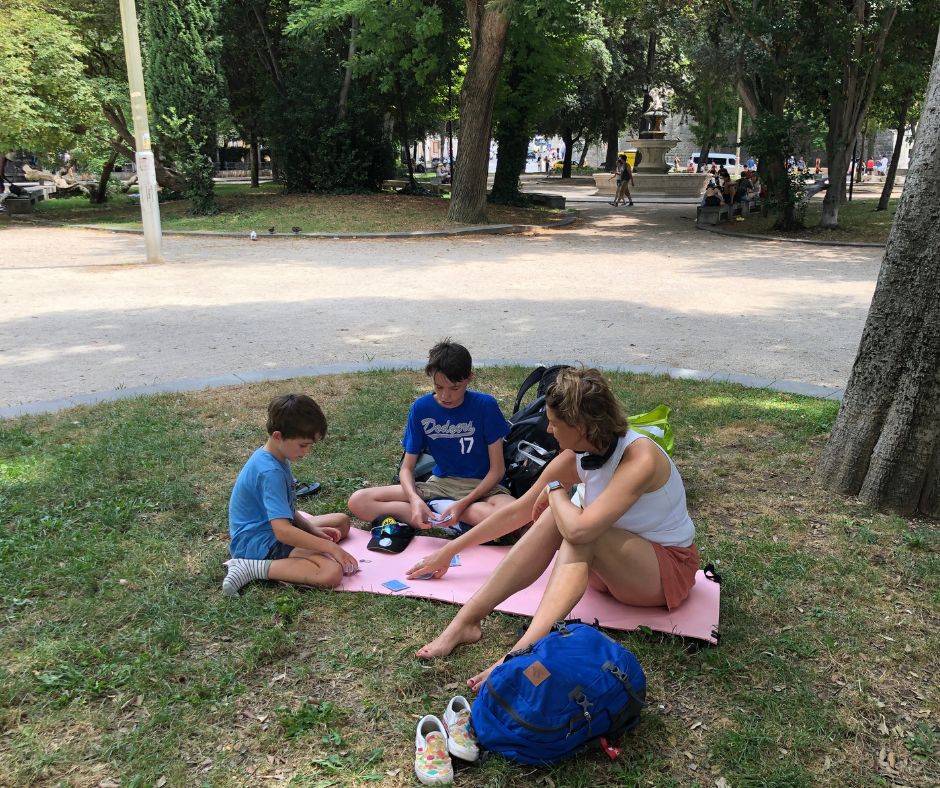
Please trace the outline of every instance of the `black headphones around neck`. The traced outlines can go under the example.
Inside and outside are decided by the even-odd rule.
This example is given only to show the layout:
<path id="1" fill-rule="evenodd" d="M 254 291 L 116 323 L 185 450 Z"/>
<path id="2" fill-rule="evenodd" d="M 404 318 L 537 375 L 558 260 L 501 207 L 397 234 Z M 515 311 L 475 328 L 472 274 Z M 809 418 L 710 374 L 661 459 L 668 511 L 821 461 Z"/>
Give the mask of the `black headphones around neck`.
<path id="1" fill-rule="evenodd" d="M 620 439 L 615 435 L 607 449 L 603 454 L 595 454 L 587 452 L 577 452 L 580 458 L 581 468 L 584 470 L 597 470 L 604 466 L 611 457 L 616 449 Z"/>

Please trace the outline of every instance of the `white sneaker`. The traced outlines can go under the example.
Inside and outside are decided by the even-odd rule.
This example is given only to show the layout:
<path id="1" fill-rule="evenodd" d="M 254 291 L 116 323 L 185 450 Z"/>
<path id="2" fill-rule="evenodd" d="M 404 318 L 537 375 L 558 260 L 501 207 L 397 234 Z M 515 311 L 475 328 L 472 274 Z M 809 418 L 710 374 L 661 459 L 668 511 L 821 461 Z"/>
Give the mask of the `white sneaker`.
<path id="1" fill-rule="evenodd" d="M 449 784 L 453 782 L 453 769 L 451 759 L 448 753 L 448 739 L 445 727 L 441 720 L 433 715 L 426 715 L 418 722 L 416 734 L 416 752 L 414 766 L 416 776 L 421 783 L 426 785 Z"/>
<path id="2" fill-rule="evenodd" d="M 443 720 L 448 736 L 447 748 L 450 754 L 465 761 L 476 761 L 479 756 L 478 741 L 471 725 L 471 712 L 470 705 L 464 696 L 455 696 L 449 703 L 444 715 Z"/>

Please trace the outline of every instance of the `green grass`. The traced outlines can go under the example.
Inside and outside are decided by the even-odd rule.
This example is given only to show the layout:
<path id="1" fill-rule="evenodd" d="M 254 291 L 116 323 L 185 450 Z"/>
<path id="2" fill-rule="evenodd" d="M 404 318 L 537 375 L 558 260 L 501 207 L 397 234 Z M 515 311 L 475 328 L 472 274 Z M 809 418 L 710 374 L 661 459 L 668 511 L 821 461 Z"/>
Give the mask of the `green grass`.
<path id="1" fill-rule="evenodd" d="M 158 785 L 256 786 L 410 785 L 415 721 L 426 712 L 439 714 L 467 677 L 495 659 L 513 641 L 520 619 L 496 613 L 485 622 L 483 641 L 437 663 L 420 663 L 411 655 L 454 615 L 454 606 L 427 601 L 251 584 L 236 602 L 219 593 L 227 541 L 226 504 L 231 482 L 250 451 L 262 442 L 266 401 L 275 393 L 302 388 L 321 402 L 330 420 L 329 436 L 297 469 L 298 478 L 320 480 L 325 490 L 310 505 L 313 512 L 341 510 L 353 489 L 390 481 L 407 404 L 428 386 L 425 377 L 413 372 L 373 372 L 121 401 L 0 423 L 0 750 L 2 785 Z M 811 472 L 837 408 L 829 401 L 720 384 L 615 374 L 610 377 L 630 413 L 664 402 L 672 404 L 677 450 L 704 561 L 717 562 L 723 578 L 720 646 L 702 648 L 659 633 L 616 633 L 648 671 L 650 704 L 616 764 L 594 752 L 544 771 L 495 759 L 457 770 L 457 786 L 714 786 L 721 777 L 731 786 L 932 785 L 939 779 L 938 630 L 940 564 L 935 524 L 876 513 L 814 487 Z M 507 408 L 525 369 L 479 369 L 476 386 L 493 392 Z"/>
<path id="2" fill-rule="evenodd" d="M 816 196 L 810 201 L 804 221 L 805 229 L 788 232 L 773 229 L 776 216 L 763 217 L 758 214 L 751 214 L 746 221 L 740 222 L 735 221 L 722 224 L 722 228 L 732 232 L 751 233 L 786 238 L 799 238 L 826 241 L 878 243 L 882 244 L 886 242 L 898 205 L 898 199 L 891 199 L 886 211 L 876 211 L 878 196 L 855 196 L 852 202 L 842 205 L 839 210 L 839 227 L 834 230 L 819 228 L 822 206 L 822 196 Z"/>
<path id="3" fill-rule="evenodd" d="M 448 201 L 437 197 L 419 197 L 385 193 L 339 195 L 317 194 L 285 194 L 281 184 L 268 182 L 253 190 L 247 184 L 217 184 L 216 193 L 220 210 L 218 214 L 208 217 L 189 215 L 189 201 L 182 200 L 160 203 L 161 225 L 165 230 L 186 230 L 265 233 L 272 226 L 280 233 L 290 233 L 292 227 L 297 226 L 304 232 L 385 232 L 444 229 L 458 226 L 447 220 Z M 36 205 L 36 216 L 47 220 L 110 227 L 141 227 L 140 208 L 137 199 L 118 194 L 103 206 L 92 205 L 83 197 L 42 201 Z M 517 208 L 493 205 L 487 208 L 489 223 L 515 223 L 540 225 L 563 216 L 563 212 L 532 208 Z"/>

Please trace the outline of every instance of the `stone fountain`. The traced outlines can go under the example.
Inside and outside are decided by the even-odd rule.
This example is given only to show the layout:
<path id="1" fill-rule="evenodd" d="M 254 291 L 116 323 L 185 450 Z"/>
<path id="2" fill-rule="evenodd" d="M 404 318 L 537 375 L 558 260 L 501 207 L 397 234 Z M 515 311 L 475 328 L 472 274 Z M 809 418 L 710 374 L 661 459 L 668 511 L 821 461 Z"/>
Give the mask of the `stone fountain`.
<path id="1" fill-rule="evenodd" d="M 656 91 L 651 91 L 652 101 L 650 109 L 642 115 L 649 120 L 650 129 L 639 133 L 638 138 L 628 142 L 629 146 L 637 148 L 636 164 L 633 169 L 634 183 L 630 191 L 633 195 L 667 197 L 699 197 L 704 191 L 706 178 L 704 174 L 671 172 L 672 166 L 665 161 L 665 154 L 679 143 L 679 139 L 666 139 L 666 133 L 662 127 L 664 119 L 668 116 Z M 598 192 L 613 194 L 615 189 L 615 179 L 611 179 L 608 173 L 594 176 Z"/>

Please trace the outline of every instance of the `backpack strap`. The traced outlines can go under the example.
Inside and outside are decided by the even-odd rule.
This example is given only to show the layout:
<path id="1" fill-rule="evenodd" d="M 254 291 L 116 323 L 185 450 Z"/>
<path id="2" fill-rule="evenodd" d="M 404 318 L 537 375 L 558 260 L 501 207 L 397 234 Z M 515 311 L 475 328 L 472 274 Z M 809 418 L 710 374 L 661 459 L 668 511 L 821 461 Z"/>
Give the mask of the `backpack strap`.
<path id="1" fill-rule="evenodd" d="M 525 395 L 530 388 L 541 380 L 546 371 L 546 367 L 540 365 L 531 371 L 520 386 L 512 410 L 513 415 L 518 412 L 522 401 Z"/>

